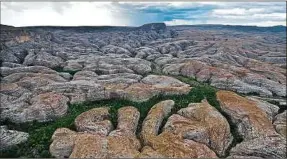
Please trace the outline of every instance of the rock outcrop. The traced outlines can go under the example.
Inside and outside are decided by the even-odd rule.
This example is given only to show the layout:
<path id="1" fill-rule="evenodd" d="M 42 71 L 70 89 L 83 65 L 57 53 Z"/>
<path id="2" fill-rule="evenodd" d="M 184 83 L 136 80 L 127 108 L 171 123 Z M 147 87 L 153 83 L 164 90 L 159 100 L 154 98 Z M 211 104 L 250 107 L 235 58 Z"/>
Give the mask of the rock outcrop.
<path id="1" fill-rule="evenodd" d="M 181 135 L 184 139 L 188 139 L 204 144 L 209 147 L 219 155 L 224 156 L 228 148 L 231 143 L 233 138 L 231 134 L 229 124 L 225 118 L 213 107 L 209 105 L 207 101 L 202 101 L 202 103 L 190 103 L 187 108 L 184 108 L 178 111 L 177 114 L 174 114 L 169 117 L 165 126 L 164 131 L 172 132 L 173 134 L 177 134 Z"/>
<path id="2" fill-rule="evenodd" d="M 278 31 L 274 32 L 273 28 L 260 28 L 246 29 L 242 27 L 232 26 L 167 26 L 163 23 L 152 23 L 137 27 L 37 27 L 28 29 L 24 28 L 12 27 L 7 29 L 1 30 L 1 45 L 0 60 L 4 62 L 2 65 L 9 68 L 4 74 L 8 71 L 12 73 L 14 67 L 37 66 L 44 66 L 55 69 L 59 69 L 70 72 L 83 71 L 92 71 L 99 75 L 121 73 L 131 73 L 145 75 L 155 70 L 166 74 L 181 75 L 195 78 L 200 81 L 210 83 L 211 85 L 221 89 L 226 89 L 246 94 L 253 93 L 268 97 L 277 96 L 286 97 L 286 58 L 286 28 L 282 27 Z"/>
<path id="3" fill-rule="evenodd" d="M 113 127 L 113 126 L 109 119 L 109 109 L 105 107 L 101 108 L 95 108 L 83 113 L 76 118 L 75 120 L 75 124 L 77 131 L 82 132 L 86 132 L 93 133 L 101 135 L 106 136 L 109 134 Z"/>
<path id="4" fill-rule="evenodd" d="M 66 128 L 60 128 L 55 131 L 52 138 L 53 142 L 50 146 L 50 151 L 53 156 L 58 157 L 83 158 L 112 158 L 116 157 L 131 158 L 137 158 L 156 157 L 165 158 L 169 157 L 188 158 L 213 158 L 218 156 L 207 146 L 201 143 L 188 139 L 184 139 L 181 135 L 177 135 L 168 131 L 165 131 L 159 134 L 159 129 L 163 120 L 170 112 L 174 105 L 174 101 L 170 100 L 165 100 L 153 106 L 144 121 L 141 133 L 142 143 L 137 137 L 135 133 L 136 131 L 140 115 L 139 111 L 135 108 L 131 106 L 122 107 L 118 111 L 118 123 L 115 130 L 110 131 L 111 127 L 109 123 L 108 108 L 95 108 L 81 114 L 75 120 L 75 124 L 78 132 L 73 131 Z"/>
<path id="5" fill-rule="evenodd" d="M 262 106 L 259 106 L 258 102 L 249 99 L 238 95 L 236 93 L 228 91 L 218 91 L 216 95 L 221 107 L 221 109 L 229 115 L 233 122 L 237 125 L 238 131 L 243 138 L 243 142 L 239 143 L 235 147 L 231 149 L 230 156 L 235 158 L 240 157 L 279 158 L 286 158 L 285 147 L 286 149 L 286 139 L 277 133 L 268 117 L 267 113 L 262 110 Z"/>
<path id="6" fill-rule="evenodd" d="M 174 105 L 174 101 L 163 101 L 152 107 L 144 121 L 143 124 L 141 135 L 145 146 L 149 146 L 153 151 L 149 153 L 149 157 L 150 156 L 154 157 L 159 155 L 165 158 L 175 157 L 178 158 L 216 158 L 216 154 L 210 149 L 205 145 L 188 139 L 184 139 L 182 135 L 176 135 L 172 133 L 164 130 L 162 134 L 158 134 L 159 128 L 162 122 L 163 118 L 167 117 Z M 142 157 L 145 157 L 145 151 Z"/>
<path id="7" fill-rule="evenodd" d="M 99 75 L 92 71 L 80 71 L 74 74 L 73 78 L 71 78 L 72 74 L 64 75 L 44 66 L 30 66 L 28 67 L 19 67 L 11 68 L 1 67 L 1 72 L 4 77 L 2 78 L 1 83 L 0 94 L 2 103 L 0 107 L 4 111 L 0 112 L 2 120 L 8 119 L 16 123 L 31 121 L 35 120 L 43 122 L 53 120 L 66 114 L 67 110 L 67 103 L 77 103 L 87 101 L 93 101 L 107 99 L 125 99 L 138 102 L 145 101 L 157 95 L 186 94 L 191 90 L 190 86 L 172 77 L 155 75 L 149 75 L 145 77 L 137 74 L 129 73 L 120 73 L 103 75 Z"/>
<path id="8" fill-rule="evenodd" d="M 154 23 L 136 27 L 115 27 L 111 26 L 87 27 L 14 27 L 1 25 L 1 36 L 0 55 L 1 69 L 0 96 L 1 100 L 0 111 L 0 122 L 7 120 L 16 123 L 30 122 L 35 120 L 41 122 L 53 121 L 68 114 L 68 105 L 88 101 L 92 101 L 122 99 L 137 102 L 147 101 L 155 96 L 168 95 L 187 95 L 194 86 L 178 81 L 174 76 L 184 76 L 226 91 L 217 91 L 217 96 L 221 109 L 217 110 L 204 101 L 200 103 L 193 103 L 171 115 L 175 103 L 170 100 L 160 102 L 151 109 L 143 122 L 142 127 L 138 128 L 139 111 L 131 106 L 126 106 L 118 110 L 118 125 L 111 123 L 109 107 L 95 108 L 81 114 L 74 120 L 75 130 L 64 128 L 57 129 L 54 133 L 50 147 L 51 154 L 56 157 L 87 158 L 110 158 L 114 157 L 131 158 L 167 158 L 171 157 L 182 158 L 210 158 L 223 157 L 229 154 L 228 158 L 286 158 L 285 150 L 286 130 L 286 110 L 282 106 L 286 101 L 286 43 L 286 27 L 267 28 L 234 26 L 203 25 L 197 26 L 167 26 L 163 23 Z M 27 141 L 27 134 L 2 127 L 1 132 L 1 146 L 3 140 L 5 148 Z M 238 138 L 231 135 L 231 124 L 237 126 L 239 135 L 243 138 L 243 142 L 230 144 Z M 270 98 L 280 99 L 281 107 L 259 100 Z M 229 91 L 256 96 L 261 98 L 243 97 Z M 13 134 L 7 137 L 8 132 Z M 227 114 L 229 121 L 225 120 Z M 224 117 L 219 111 L 224 113 Z"/>
<path id="9" fill-rule="evenodd" d="M 285 150 L 286 144 L 282 133 L 286 126 L 284 122 L 284 113 L 273 116 L 272 110 L 276 110 L 274 105 L 250 98 L 246 98 L 229 91 L 218 91 L 216 95 L 222 109 L 237 127 L 239 134 L 243 137 L 243 141 L 235 145 L 234 147 L 230 147 L 233 139 L 228 121 L 219 111 L 210 105 L 205 99 L 200 103 L 191 103 L 185 108 L 180 109 L 176 114 L 170 114 L 175 104 L 173 100 L 166 100 L 158 103 L 152 107 L 143 121 L 141 131 L 138 138 L 136 132 L 140 115 L 139 111 L 135 107 L 127 106 L 120 108 L 117 115 L 118 119 L 115 130 L 111 121 L 108 107 L 95 108 L 81 114 L 75 119 L 76 132 L 65 128 L 60 128 L 55 131 L 52 138 L 53 142 L 50 146 L 50 151 L 53 156 L 58 157 L 83 158 L 111 158 L 115 157 L 132 158 L 168 158 L 172 157 L 181 158 L 215 158 L 230 155 L 226 158 L 286 158 Z M 166 123 L 162 125 L 164 119 L 167 119 Z M 271 120 L 275 120 L 273 124 Z"/>
<path id="10" fill-rule="evenodd" d="M 7 130 L 9 129 L 5 126 L 0 126 L 0 144 L 1 142 L 0 150 L 6 150 L 12 147 L 25 142 L 28 140 L 29 135 L 28 133 L 12 130 Z"/>
<path id="11" fill-rule="evenodd" d="M 275 116 L 275 118 L 273 124 L 275 127 L 276 131 L 284 137 L 287 138 L 287 130 L 286 126 L 287 120 L 286 118 L 287 112 L 285 109 L 285 111 Z"/>

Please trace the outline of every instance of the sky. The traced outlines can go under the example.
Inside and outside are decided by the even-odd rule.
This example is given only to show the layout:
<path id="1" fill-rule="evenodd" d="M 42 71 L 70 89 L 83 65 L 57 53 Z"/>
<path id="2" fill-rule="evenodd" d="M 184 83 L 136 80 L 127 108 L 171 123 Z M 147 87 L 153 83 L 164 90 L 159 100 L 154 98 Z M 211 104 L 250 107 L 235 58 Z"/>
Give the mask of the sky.
<path id="1" fill-rule="evenodd" d="M 184 25 L 207 24 L 241 25 L 264 26 L 286 25 L 286 2 L 1 2 L 1 24 L 16 26 L 38 26 L 42 25 L 55 26 L 139 26 L 147 23 L 162 22 L 168 25 Z"/>

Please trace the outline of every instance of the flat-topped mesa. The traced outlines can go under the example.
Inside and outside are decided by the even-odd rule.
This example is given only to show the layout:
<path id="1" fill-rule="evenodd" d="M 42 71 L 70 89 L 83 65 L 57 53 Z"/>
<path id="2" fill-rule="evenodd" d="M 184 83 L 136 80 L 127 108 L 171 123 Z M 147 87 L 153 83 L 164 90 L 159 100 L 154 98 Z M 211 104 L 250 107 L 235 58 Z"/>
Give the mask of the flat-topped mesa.
<path id="1" fill-rule="evenodd" d="M 148 23 L 150 24 L 145 24 L 139 27 L 139 29 L 146 31 L 154 30 L 155 31 L 166 30 L 166 26 L 165 23 Z"/>

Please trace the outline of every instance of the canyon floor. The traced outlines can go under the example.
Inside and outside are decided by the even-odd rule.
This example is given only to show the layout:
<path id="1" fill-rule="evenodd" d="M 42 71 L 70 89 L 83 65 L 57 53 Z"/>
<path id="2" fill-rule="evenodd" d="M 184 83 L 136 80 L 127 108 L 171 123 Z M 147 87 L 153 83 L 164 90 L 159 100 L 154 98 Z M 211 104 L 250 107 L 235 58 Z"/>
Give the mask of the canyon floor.
<path id="1" fill-rule="evenodd" d="M 163 23 L 153 23 L 137 27 L 102 26 L 98 27 L 53 27 L 49 26 L 29 27 L 16 27 L 1 25 L 1 82 L 0 95 L 1 99 L 0 114 L 0 157 L 115 158 L 274 158 L 286 158 L 286 27 L 281 26 L 269 27 L 210 25 L 197 25 L 167 26 Z"/>

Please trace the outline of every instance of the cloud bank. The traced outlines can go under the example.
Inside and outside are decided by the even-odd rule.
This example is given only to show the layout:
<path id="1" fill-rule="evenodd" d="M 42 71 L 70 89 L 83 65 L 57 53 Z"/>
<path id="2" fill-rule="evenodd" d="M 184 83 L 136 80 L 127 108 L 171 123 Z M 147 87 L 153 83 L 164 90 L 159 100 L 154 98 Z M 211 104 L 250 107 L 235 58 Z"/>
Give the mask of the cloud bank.
<path id="1" fill-rule="evenodd" d="M 122 26 L 139 26 L 147 23 L 160 22 L 164 22 L 168 25 L 183 25 L 206 24 L 217 24 L 240 25 L 269 26 L 282 25 L 286 26 L 286 2 L 244 2 L 240 3 L 236 2 L 116 2 L 33 2 L 1 2 L 1 24 L 17 26 L 37 26 L 41 25 L 58 26 L 101 26 L 105 25 Z"/>

